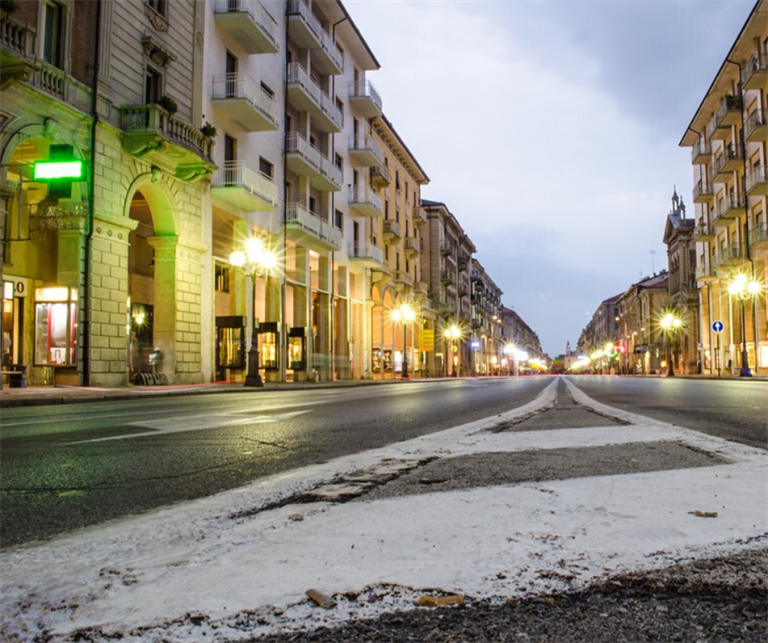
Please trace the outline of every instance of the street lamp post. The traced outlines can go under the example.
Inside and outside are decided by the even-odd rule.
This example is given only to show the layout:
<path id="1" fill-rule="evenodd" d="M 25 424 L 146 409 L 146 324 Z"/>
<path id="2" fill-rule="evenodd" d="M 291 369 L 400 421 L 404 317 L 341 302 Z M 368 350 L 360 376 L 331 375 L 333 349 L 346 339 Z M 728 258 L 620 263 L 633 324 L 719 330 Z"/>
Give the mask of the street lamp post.
<path id="1" fill-rule="evenodd" d="M 460 338 L 462 333 L 457 325 L 454 324 L 444 330 L 444 336 L 448 342 L 451 349 L 452 369 L 451 377 L 457 377 L 457 365 L 455 361 L 456 357 L 455 353 L 453 349 L 455 348 L 454 341 Z"/>
<path id="2" fill-rule="evenodd" d="M 229 259 L 231 265 L 250 278 L 251 286 L 251 342 L 248 355 L 247 371 L 244 386 L 253 387 L 263 387 L 264 384 L 259 371 L 259 360 L 258 333 L 256 325 L 256 313 L 255 309 L 256 289 L 255 282 L 257 277 L 266 275 L 270 269 L 276 265 L 276 256 L 271 252 L 265 250 L 263 242 L 257 238 L 251 238 L 246 241 L 245 252 L 238 250 L 231 253 Z"/>
<path id="3" fill-rule="evenodd" d="M 415 319 L 415 313 L 411 307 L 407 304 L 402 304 L 399 308 L 392 311 L 391 316 L 394 321 L 398 321 L 402 320 L 403 324 L 403 359 L 401 379 L 409 379 L 407 357 L 407 324 Z"/>
<path id="4" fill-rule="evenodd" d="M 750 280 L 746 274 L 739 273 L 729 285 L 729 294 L 735 296 L 740 300 L 741 306 L 740 317 L 741 339 L 741 364 L 740 377 L 751 377 L 752 375 L 749 365 L 749 360 L 745 332 L 745 300 L 756 297 L 761 288 L 759 283 L 755 280 Z"/>
<path id="5" fill-rule="evenodd" d="M 668 366 L 667 377 L 671 377 L 675 376 L 672 357 L 669 348 L 669 336 L 670 334 L 675 338 L 682 325 L 682 321 L 676 313 L 672 312 L 667 312 L 661 320 L 661 326 L 665 336 L 667 347 L 667 356 Z"/>

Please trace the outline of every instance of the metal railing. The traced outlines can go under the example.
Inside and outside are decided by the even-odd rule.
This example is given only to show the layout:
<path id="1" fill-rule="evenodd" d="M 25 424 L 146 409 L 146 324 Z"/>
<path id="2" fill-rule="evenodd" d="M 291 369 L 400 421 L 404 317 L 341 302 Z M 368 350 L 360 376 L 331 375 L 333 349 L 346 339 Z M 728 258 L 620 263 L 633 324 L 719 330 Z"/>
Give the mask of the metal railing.
<path id="1" fill-rule="evenodd" d="M 382 112 L 382 100 L 380 95 L 376 89 L 370 81 L 364 79 L 357 82 L 351 81 L 349 84 L 349 94 L 350 98 L 369 98 L 375 105 L 378 111 Z"/>
<path id="2" fill-rule="evenodd" d="M 234 73 L 214 76 L 213 83 L 213 99 L 241 98 L 246 100 L 276 126 L 279 121 L 279 109 L 276 99 L 247 75 Z"/>
<path id="3" fill-rule="evenodd" d="M 349 144 L 349 151 L 370 151 L 379 161 L 380 166 L 384 164 L 384 155 L 379 145 L 369 136 L 365 134 L 350 137 Z"/>
<path id="4" fill-rule="evenodd" d="M 768 242 L 768 228 L 765 223 L 761 223 L 748 231 L 749 246 L 751 246 L 761 242 Z"/>
<path id="5" fill-rule="evenodd" d="M 288 7 L 288 15 L 299 15 L 307 27 L 313 34 L 323 50 L 329 57 L 338 69 L 343 69 L 343 55 L 330 35 L 323 28 L 316 16 L 312 13 L 310 8 L 300 0 L 289 0 Z"/>
<path id="6" fill-rule="evenodd" d="M 274 46 L 278 46 L 278 26 L 276 21 L 258 0 L 217 0 L 214 9 L 214 13 L 227 13 L 238 12 L 247 13 L 251 21 L 259 27 L 268 37 L 272 42 Z"/>
<path id="7" fill-rule="evenodd" d="M 700 179 L 694 187 L 693 191 L 694 199 L 704 196 L 713 196 L 714 194 L 713 187 L 708 180 Z"/>
<path id="8" fill-rule="evenodd" d="M 748 59 L 743 68 L 742 73 L 742 84 L 746 85 L 754 74 L 760 72 L 768 72 L 768 53 L 755 53 Z"/>
<path id="9" fill-rule="evenodd" d="M 277 187 L 273 178 L 259 171 L 244 161 L 231 161 L 226 163 L 215 172 L 212 179 L 212 187 L 240 187 L 257 196 L 274 206 L 277 202 Z"/>
<path id="10" fill-rule="evenodd" d="M 720 154 L 716 156 L 713 162 L 712 172 L 712 176 L 716 175 L 728 163 L 732 161 L 736 161 L 741 159 L 741 145 L 729 144 L 722 149 Z"/>
<path id="11" fill-rule="evenodd" d="M 764 166 L 757 166 L 746 176 L 746 189 L 748 193 L 756 187 L 762 184 L 764 185 L 768 183 L 768 173 Z"/>
<path id="12" fill-rule="evenodd" d="M 696 159 L 700 156 L 710 157 L 712 153 L 712 147 L 710 142 L 708 141 L 699 140 L 693 145 L 691 155 L 692 163 L 696 164 Z"/>
<path id="13" fill-rule="evenodd" d="M 351 187 L 349 188 L 348 199 L 349 204 L 367 204 L 373 206 L 380 213 L 383 209 L 382 199 L 377 195 L 363 186 Z"/>
<path id="14" fill-rule="evenodd" d="M 749 137 L 757 127 L 765 126 L 768 122 L 768 110 L 764 109 L 755 109 L 746 119 L 744 128 L 745 138 L 749 138 Z"/>

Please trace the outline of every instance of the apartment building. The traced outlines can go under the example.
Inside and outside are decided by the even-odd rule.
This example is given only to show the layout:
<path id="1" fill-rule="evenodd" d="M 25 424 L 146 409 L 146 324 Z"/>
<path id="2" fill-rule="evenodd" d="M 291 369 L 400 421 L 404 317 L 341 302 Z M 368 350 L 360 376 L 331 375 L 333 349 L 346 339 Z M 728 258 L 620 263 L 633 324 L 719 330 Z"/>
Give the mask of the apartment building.
<path id="1" fill-rule="evenodd" d="M 140 372 L 157 372 L 168 381 L 195 382 L 203 380 L 211 367 L 204 347 L 209 332 L 204 311 L 210 308 L 204 257 L 208 253 L 204 202 L 208 189 L 206 179 L 213 169 L 213 140 L 201 131 L 200 104 L 193 99 L 202 78 L 202 51 L 198 37 L 199 18 L 194 3 L 129 0 L 121 3 L 19 0 L 14 12 L 1 15 L 3 108 L 0 132 L 3 231 L 3 309 L 4 363 L 24 365 L 30 384 L 70 383 L 110 386 L 124 384 Z M 44 178 L 34 164 L 53 161 L 73 163 L 77 174 L 68 178 Z"/>
<path id="2" fill-rule="evenodd" d="M 666 219 L 663 240 L 667 248 L 669 306 L 680 318 L 683 330 L 678 333 L 671 358 L 673 362 L 675 371 L 679 374 L 699 373 L 699 352 L 698 348 L 699 322 L 698 292 L 695 271 L 695 244 L 693 240 L 694 220 L 686 217 L 686 210 L 683 200 L 675 191 L 672 198 L 672 208 Z"/>
<path id="3" fill-rule="evenodd" d="M 700 361 L 711 374 L 717 369 L 729 369 L 733 372 L 768 372 L 768 321 L 765 286 L 768 281 L 768 235 L 766 226 L 768 187 L 766 172 L 768 133 L 768 1 L 758 0 L 713 80 L 683 136 L 679 145 L 691 148 L 694 179 L 693 200 L 695 204 L 696 275 L 700 294 L 700 322 L 699 327 Z M 744 281 L 757 281 L 763 292 L 736 291 L 734 286 Z M 742 359 L 742 348 L 748 360 L 748 364 Z"/>
<path id="4" fill-rule="evenodd" d="M 500 313 L 502 291 L 491 278 L 477 258 L 471 257 L 471 289 L 470 302 L 472 307 L 470 327 L 471 332 L 469 341 L 472 359 L 470 367 L 473 374 L 482 375 L 491 375 L 500 373 L 504 345 L 502 321 Z"/>
<path id="5" fill-rule="evenodd" d="M 666 364 L 668 350 L 675 348 L 670 345 L 663 333 L 659 322 L 663 312 L 669 308 L 669 276 L 665 270 L 660 273 L 643 279 L 629 287 L 624 293 L 611 299 L 611 307 L 610 314 L 612 322 L 611 340 L 619 346 L 618 360 L 621 372 L 627 374 L 660 374 Z M 583 347 L 580 340 L 579 349 L 582 353 L 589 345 Z M 599 342 L 591 346 L 600 346 Z"/>
<path id="6" fill-rule="evenodd" d="M 501 318 L 502 340 L 508 356 L 512 355 L 513 367 L 519 369 L 520 365 L 516 355 L 527 353 L 529 357 L 539 357 L 544 355 L 538 336 L 516 311 L 506 306 L 500 306 L 499 313 Z"/>
<path id="7" fill-rule="evenodd" d="M 465 374 L 471 372 L 471 349 L 466 340 L 470 333 L 472 317 L 470 278 L 472 256 L 477 250 L 457 219 L 444 203 L 423 199 L 421 204 L 427 220 L 424 232 L 424 246 L 428 251 L 422 254 L 421 265 L 422 273 L 426 280 L 432 307 L 437 313 L 436 332 L 438 340 L 442 337 L 443 341 L 436 344 L 432 369 L 436 372 Z M 453 326 L 460 332 L 461 340 L 455 339 L 448 341 L 444 338 L 444 330 Z M 444 344 L 439 351 L 439 343 Z"/>

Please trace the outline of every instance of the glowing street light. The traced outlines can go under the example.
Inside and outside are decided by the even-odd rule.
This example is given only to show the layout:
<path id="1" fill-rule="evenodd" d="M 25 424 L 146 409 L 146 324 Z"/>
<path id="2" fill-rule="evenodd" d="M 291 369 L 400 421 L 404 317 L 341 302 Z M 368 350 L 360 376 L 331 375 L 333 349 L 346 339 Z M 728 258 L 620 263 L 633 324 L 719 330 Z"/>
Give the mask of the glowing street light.
<path id="1" fill-rule="evenodd" d="M 401 379 L 409 379 L 407 359 L 407 324 L 415 320 L 416 315 L 412 308 L 407 304 L 404 303 L 398 308 L 391 311 L 391 317 L 395 322 L 402 321 L 403 323 L 403 359 Z"/>
<path id="2" fill-rule="evenodd" d="M 458 356 L 454 354 L 457 352 L 454 342 L 462 337 L 462 330 L 455 324 L 453 324 L 445 329 L 443 334 L 445 338 L 450 344 L 453 354 L 452 376 L 457 377 Z"/>
<path id="3" fill-rule="evenodd" d="M 682 321 L 675 311 L 670 311 L 665 314 L 659 322 L 666 340 L 667 348 L 667 355 L 668 367 L 667 376 L 670 377 L 675 376 L 672 357 L 669 350 L 669 334 L 676 338 L 677 333 L 682 327 Z"/>
<path id="4" fill-rule="evenodd" d="M 737 297 L 741 303 L 741 366 L 740 377 L 751 377 L 752 375 L 749 366 L 749 358 L 746 344 L 745 327 L 745 300 L 755 298 L 762 289 L 760 283 L 743 273 L 739 273 L 729 285 L 728 291 L 730 295 Z"/>
<path id="5" fill-rule="evenodd" d="M 248 365 L 244 386 L 263 387 L 263 382 L 259 370 L 258 334 L 257 330 L 255 308 L 256 291 L 255 282 L 256 278 L 266 275 L 277 264 L 277 258 L 275 254 L 265 249 L 261 239 L 251 238 L 246 241 L 245 251 L 237 250 L 231 253 L 229 259 L 231 265 L 250 278 L 251 286 L 251 324 L 252 328 L 251 343 L 248 355 Z"/>

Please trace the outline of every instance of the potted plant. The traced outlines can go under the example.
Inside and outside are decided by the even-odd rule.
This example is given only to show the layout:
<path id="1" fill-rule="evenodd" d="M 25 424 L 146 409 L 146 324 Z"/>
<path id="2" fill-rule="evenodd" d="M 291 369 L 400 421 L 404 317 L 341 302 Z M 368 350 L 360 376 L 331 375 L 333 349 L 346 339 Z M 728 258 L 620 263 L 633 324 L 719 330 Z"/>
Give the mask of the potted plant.
<path id="1" fill-rule="evenodd" d="M 217 128 L 209 122 L 207 120 L 201 128 L 201 133 L 205 136 L 211 138 L 215 137 L 217 134 Z"/>
<path id="2" fill-rule="evenodd" d="M 737 109 L 741 108 L 741 100 L 740 96 L 728 94 L 725 98 L 726 102 L 726 109 Z"/>
<path id="3" fill-rule="evenodd" d="M 168 112 L 173 115 L 177 112 L 178 108 L 178 104 L 174 99 L 167 95 L 163 95 L 158 99 L 157 104 Z"/>

